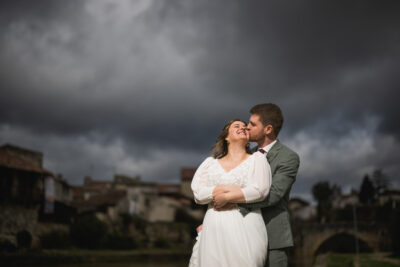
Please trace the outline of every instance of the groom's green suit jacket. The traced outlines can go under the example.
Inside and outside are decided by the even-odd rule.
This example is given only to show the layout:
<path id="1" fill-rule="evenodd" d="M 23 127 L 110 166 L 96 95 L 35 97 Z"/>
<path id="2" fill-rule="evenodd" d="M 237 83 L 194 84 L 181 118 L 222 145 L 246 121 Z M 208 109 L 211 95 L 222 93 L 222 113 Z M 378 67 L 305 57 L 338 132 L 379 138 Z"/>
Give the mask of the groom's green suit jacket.
<path id="1" fill-rule="evenodd" d="M 270 165 L 272 174 L 272 181 L 270 191 L 268 195 L 263 201 L 254 203 L 240 204 L 239 207 L 242 214 L 245 215 L 252 210 L 257 209 L 261 209 L 262 215 L 267 229 L 269 249 L 276 249 L 289 247 L 293 246 L 293 241 L 288 208 L 289 196 L 292 185 L 295 181 L 297 172 L 299 167 L 299 157 L 296 153 L 277 141 L 267 153 L 267 159 Z"/>

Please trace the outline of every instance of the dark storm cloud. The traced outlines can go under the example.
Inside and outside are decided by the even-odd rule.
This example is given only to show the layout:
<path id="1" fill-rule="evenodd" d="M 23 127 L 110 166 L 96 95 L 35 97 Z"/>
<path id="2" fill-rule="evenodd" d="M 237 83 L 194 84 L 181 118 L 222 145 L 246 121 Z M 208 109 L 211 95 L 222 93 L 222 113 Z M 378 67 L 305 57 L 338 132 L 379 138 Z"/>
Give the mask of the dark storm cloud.
<path id="1" fill-rule="evenodd" d="M 94 176 L 109 178 L 115 172 L 142 174 L 146 178 L 176 180 L 180 167 L 199 164 L 227 120 L 236 117 L 247 119 L 250 106 L 262 102 L 275 102 L 283 108 L 285 123 L 281 139 L 297 150 L 302 158 L 297 193 L 301 194 L 318 179 L 331 179 L 345 184 L 352 177 L 351 186 L 355 186 L 364 174 L 382 166 L 392 176 L 400 171 L 396 165 L 400 128 L 397 117 L 400 111 L 396 102 L 400 81 L 397 74 L 400 60 L 399 15 L 400 5 L 399 1 L 334 1 L 330 2 L 306 1 L 110 1 L 3 1 L 0 5 L 0 88 L 2 95 L 0 102 L 0 141 L 16 143 L 47 152 L 49 168 L 65 173 L 75 182 L 91 171 Z M 79 164 L 67 163 L 77 153 L 81 155 Z M 386 151 L 371 161 L 370 157 L 381 150 Z M 337 162 L 339 166 L 332 166 L 331 161 Z"/>
<path id="2" fill-rule="evenodd" d="M 297 129 L 305 123 L 312 123 L 316 120 L 341 112 L 346 113 L 345 120 L 357 121 L 368 113 L 378 114 L 383 118 L 382 127 L 386 129 L 395 130 L 398 136 L 398 124 L 395 115 L 400 111 L 393 97 L 396 93 L 400 81 L 396 72 L 398 68 L 400 39 L 397 33 L 400 26 L 398 14 L 400 7 L 398 1 L 385 4 L 371 1 L 333 2 L 328 3 L 301 1 L 287 3 L 266 1 L 256 2 L 237 3 L 234 7 L 224 4 L 224 9 L 207 7 L 204 13 L 197 10 L 194 24 L 200 34 L 199 40 L 202 46 L 206 50 L 196 63 L 197 70 L 211 81 L 208 86 L 231 93 L 236 93 L 250 102 L 256 102 L 262 96 L 281 103 L 287 114 L 295 117 L 298 124 Z M 200 7 L 191 5 L 193 11 Z M 203 16 L 207 11 L 207 21 Z M 363 101 L 356 101 L 362 97 Z M 298 112 L 299 107 L 303 112 Z"/>
<path id="3" fill-rule="evenodd" d="M 26 125 L 38 131 L 50 131 L 60 134 L 80 134 L 92 131 L 110 132 L 110 134 L 125 134 L 151 144 L 158 141 L 160 144 L 187 145 L 194 142 L 176 133 L 187 131 L 196 137 L 197 127 L 205 129 L 209 123 L 207 120 L 214 110 L 204 109 L 205 103 L 210 107 L 217 107 L 219 100 L 213 100 L 213 94 L 206 96 L 196 92 L 200 88 L 190 72 L 190 60 L 183 57 L 179 62 L 180 54 L 169 39 L 168 27 L 158 25 L 152 20 L 155 15 L 150 11 L 149 18 L 143 18 L 133 12 L 127 14 L 119 20 L 113 17 L 112 4 L 96 6 L 95 2 L 86 8 L 85 23 L 76 29 L 67 23 L 54 20 L 42 22 L 40 16 L 30 20 L 10 22 L 3 39 L 3 66 L 10 65 L 1 72 L 4 78 L 2 87 L 7 89 L 7 97 L 2 100 L 2 116 L 4 120 L 22 125 Z M 76 14 L 72 13 L 69 19 L 74 21 Z M 191 110 L 194 114 L 188 117 L 187 110 Z M 112 18 L 111 24 L 106 20 Z"/>

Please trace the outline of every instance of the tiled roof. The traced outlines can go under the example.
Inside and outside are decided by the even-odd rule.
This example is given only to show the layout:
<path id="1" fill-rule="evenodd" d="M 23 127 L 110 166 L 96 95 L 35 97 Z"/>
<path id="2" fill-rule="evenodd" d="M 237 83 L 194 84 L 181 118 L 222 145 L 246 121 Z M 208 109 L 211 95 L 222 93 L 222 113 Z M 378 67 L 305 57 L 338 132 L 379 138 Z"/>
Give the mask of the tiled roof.
<path id="1" fill-rule="evenodd" d="M 47 170 L 44 169 L 37 166 L 31 162 L 30 162 L 1 149 L 0 151 L 0 166 L 8 168 L 20 170 L 29 172 L 33 172 L 37 173 L 44 174 L 52 175 L 52 173 Z"/>
<path id="2" fill-rule="evenodd" d="M 111 191 L 105 193 L 92 196 L 91 198 L 87 200 L 79 199 L 75 199 L 72 203 L 73 206 L 78 208 L 83 209 L 93 208 L 106 205 L 113 205 L 117 204 L 120 200 L 126 196 L 126 191 L 120 190 L 109 190 Z"/>
<path id="3" fill-rule="evenodd" d="M 157 185 L 158 191 L 161 194 L 163 194 L 180 193 L 181 191 L 181 185 L 179 184 L 159 184 Z"/>
<path id="4" fill-rule="evenodd" d="M 98 206 L 108 204 L 108 205 L 112 205 L 117 203 L 123 198 L 126 196 L 126 191 L 122 190 L 111 190 L 107 192 L 107 193 L 95 195 L 90 198 L 90 199 L 86 201 L 92 205 Z"/>
<path id="5" fill-rule="evenodd" d="M 90 188 L 94 190 L 99 190 L 111 188 L 111 187 L 113 183 L 112 181 L 91 181 L 90 184 L 86 185 L 87 188 Z"/>
<path id="6" fill-rule="evenodd" d="M 196 168 L 181 168 L 181 177 L 182 181 L 188 180 L 190 181 L 192 180 L 194 175 L 196 171 Z"/>

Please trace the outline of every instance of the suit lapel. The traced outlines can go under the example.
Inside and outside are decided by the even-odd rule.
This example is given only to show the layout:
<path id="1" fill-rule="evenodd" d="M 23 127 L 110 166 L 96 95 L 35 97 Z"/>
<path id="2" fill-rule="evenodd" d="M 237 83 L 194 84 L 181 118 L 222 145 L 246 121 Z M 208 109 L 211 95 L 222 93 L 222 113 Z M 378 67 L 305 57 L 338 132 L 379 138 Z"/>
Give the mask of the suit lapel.
<path id="1" fill-rule="evenodd" d="M 277 141 L 271 148 L 268 152 L 267 155 L 267 159 L 269 163 L 271 163 L 277 155 L 281 148 L 281 145 L 279 141 L 277 139 Z"/>

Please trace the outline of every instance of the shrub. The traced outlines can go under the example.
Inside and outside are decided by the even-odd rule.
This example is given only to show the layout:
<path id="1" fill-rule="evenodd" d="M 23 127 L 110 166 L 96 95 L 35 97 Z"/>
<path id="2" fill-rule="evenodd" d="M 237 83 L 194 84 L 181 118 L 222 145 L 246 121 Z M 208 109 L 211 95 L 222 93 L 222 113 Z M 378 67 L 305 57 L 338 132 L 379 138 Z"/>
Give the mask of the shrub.
<path id="1" fill-rule="evenodd" d="M 15 252 L 17 249 L 17 247 L 9 241 L 7 240 L 4 240 L 0 241 L 0 252 Z"/>
<path id="2" fill-rule="evenodd" d="M 136 249 L 138 246 L 137 242 L 132 238 L 118 233 L 114 233 L 106 236 L 104 247 L 109 249 L 126 250 L 132 249 Z"/>
<path id="3" fill-rule="evenodd" d="M 194 238 L 197 236 L 196 228 L 203 222 L 193 217 L 183 209 L 182 208 L 178 208 L 175 215 L 175 222 L 179 222 L 186 223 L 189 227 L 189 229 L 193 229 L 190 232 L 191 237 Z"/>
<path id="4" fill-rule="evenodd" d="M 135 226 L 135 228 L 139 230 L 140 231 L 144 232 L 148 223 L 146 220 L 136 215 L 133 215 L 132 217 L 132 221 Z"/>
<path id="5" fill-rule="evenodd" d="M 122 224 L 125 229 L 128 229 L 129 225 L 133 222 L 133 216 L 127 213 L 120 213 L 119 215 L 122 220 Z"/>
<path id="6" fill-rule="evenodd" d="M 85 215 L 78 217 L 75 221 L 71 226 L 71 230 L 70 231 L 72 240 L 75 245 L 82 248 L 87 248 L 92 249 L 99 248 L 102 243 L 107 232 L 107 225 L 103 222 L 99 220 L 96 216 L 91 214 L 89 215 Z"/>
<path id="7" fill-rule="evenodd" d="M 159 248 L 166 248 L 170 247 L 170 245 L 168 241 L 167 239 L 166 241 L 166 239 L 162 237 L 158 237 L 154 242 L 154 247 Z"/>
<path id="8" fill-rule="evenodd" d="M 72 242 L 69 234 L 64 232 L 55 231 L 44 234 L 40 237 L 41 247 L 47 249 L 63 249 L 70 248 L 72 244 Z"/>
<path id="9" fill-rule="evenodd" d="M 18 248 L 29 248 L 31 247 L 32 237 L 30 233 L 26 230 L 25 230 L 18 232 L 16 237 L 17 237 Z"/>
<path id="10" fill-rule="evenodd" d="M 393 246 L 392 250 L 395 255 L 400 256 L 400 231 L 399 227 L 400 223 L 400 210 L 399 208 L 392 210 L 392 217 L 391 217 L 389 230 L 392 237 L 392 242 L 393 242 L 392 246 Z"/>

